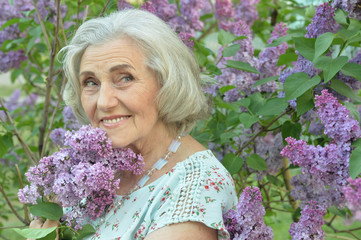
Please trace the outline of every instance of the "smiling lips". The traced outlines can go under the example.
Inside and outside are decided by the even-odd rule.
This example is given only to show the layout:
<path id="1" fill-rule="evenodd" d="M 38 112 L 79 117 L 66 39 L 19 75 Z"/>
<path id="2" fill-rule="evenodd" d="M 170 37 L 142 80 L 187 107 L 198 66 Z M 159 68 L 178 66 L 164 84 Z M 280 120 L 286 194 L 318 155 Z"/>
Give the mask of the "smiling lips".
<path id="1" fill-rule="evenodd" d="M 119 117 L 111 119 L 104 119 L 100 120 L 103 121 L 105 123 L 116 123 L 123 120 L 127 119 L 131 116 L 122 116 L 124 117 Z"/>

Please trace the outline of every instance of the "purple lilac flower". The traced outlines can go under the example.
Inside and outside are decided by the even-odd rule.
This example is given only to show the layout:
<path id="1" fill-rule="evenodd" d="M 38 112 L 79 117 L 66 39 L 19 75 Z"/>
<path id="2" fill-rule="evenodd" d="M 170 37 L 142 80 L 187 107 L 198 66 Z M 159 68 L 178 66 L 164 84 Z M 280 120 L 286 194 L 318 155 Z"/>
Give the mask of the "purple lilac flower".
<path id="1" fill-rule="evenodd" d="M 284 147 L 281 133 L 274 135 L 270 133 L 267 136 L 263 137 L 256 138 L 254 147 L 257 154 L 264 158 L 266 162 L 267 166 L 267 173 L 273 175 L 277 174 L 280 169 L 282 168 L 283 164 L 282 156 L 281 156 L 280 152 Z"/>
<path id="2" fill-rule="evenodd" d="M 154 14 L 156 14 L 156 10 L 153 3 L 151 1 L 147 1 L 145 2 L 141 5 L 140 9 L 150 12 Z"/>
<path id="3" fill-rule="evenodd" d="M 7 52 L 0 51 L 0 72 L 6 72 L 13 68 L 19 68 L 21 62 L 27 59 L 23 51 L 21 50 L 11 50 Z M 2 13 L 0 16 L 0 27 L 7 21 L 11 19 L 16 18 L 22 17 L 22 15 L 15 6 L 11 4 L 7 1 L 0 1 L 0 8 L 2 9 Z M 0 31 L 0 45 L 7 40 L 11 40 L 15 39 L 19 37 L 21 33 L 17 25 L 11 25 Z"/>
<path id="4" fill-rule="evenodd" d="M 340 8 L 348 13 L 348 15 L 350 18 L 354 18 L 360 20 L 361 20 L 361 9 L 359 6 L 360 3 L 359 0 L 335 0 L 332 2 L 332 6 L 335 8 Z"/>
<path id="5" fill-rule="evenodd" d="M 186 33 L 181 32 L 180 34 L 179 32 L 179 36 L 180 38 L 187 47 L 192 48 L 194 45 L 194 43 L 192 39 L 189 38 L 193 37 L 190 35 L 192 34 Z"/>
<path id="6" fill-rule="evenodd" d="M 194 0 L 181 0 L 180 3 L 180 10 L 181 14 L 185 17 L 186 21 L 191 27 L 192 28 L 199 31 L 203 29 L 204 22 L 200 21 L 200 19 L 201 13 L 200 15 L 201 10 L 204 6 L 204 1 Z"/>
<path id="7" fill-rule="evenodd" d="M 105 131 L 88 126 L 84 126 L 78 131 L 66 132 L 64 143 L 69 148 L 63 148 L 56 152 L 50 156 L 42 158 L 37 166 L 31 167 L 25 175 L 30 184 L 19 191 L 18 195 L 21 202 L 35 204 L 37 199 L 41 197 L 56 195 L 59 202 L 65 207 L 71 207 L 72 211 L 68 212 L 62 219 L 70 226 L 80 229 L 84 219 L 89 218 L 94 220 L 102 214 L 105 208 L 112 203 L 116 195 L 116 190 L 119 184 L 119 179 L 115 179 L 114 172 L 123 171 L 130 171 L 135 174 L 139 174 L 143 171 L 144 163 L 143 158 L 129 149 L 112 149 L 111 142 L 106 136 Z"/>
<path id="8" fill-rule="evenodd" d="M 168 21 L 173 18 L 176 17 L 177 11 L 177 7 L 175 4 L 171 4 L 167 1 L 169 0 L 153 0 L 149 1 L 152 2 L 152 6 L 153 4 L 156 11 L 155 14 L 156 15 L 163 20 L 167 22 Z"/>
<path id="9" fill-rule="evenodd" d="M 321 91 L 321 95 L 315 96 L 316 102 L 317 112 L 324 127 L 324 133 L 332 138 L 331 142 L 323 147 L 319 146 L 308 145 L 304 140 L 297 140 L 291 137 L 285 139 L 288 144 L 281 152 L 282 155 L 290 159 L 292 164 L 300 166 L 302 174 L 292 178 L 291 182 L 295 187 L 292 192 L 293 197 L 304 202 L 309 199 L 314 200 L 326 208 L 332 205 L 338 206 L 342 206 L 345 200 L 343 195 L 342 188 L 347 185 L 347 180 L 349 176 L 349 160 L 351 153 L 351 141 L 360 138 L 361 134 L 360 128 L 357 121 L 351 117 L 348 110 L 342 105 L 326 89 Z"/>
<path id="10" fill-rule="evenodd" d="M 233 26 L 233 23 L 231 19 L 234 17 L 235 13 L 235 11 L 232 6 L 232 2 L 228 0 L 216 0 L 215 5 L 215 15 L 216 19 L 220 21 L 219 23 L 219 27 L 227 31 Z"/>
<path id="11" fill-rule="evenodd" d="M 335 14 L 334 13 L 334 8 L 328 3 L 323 3 L 317 7 L 315 16 L 313 18 L 311 24 L 309 24 L 306 28 L 307 32 L 305 36 L 307 38 L 316 38 L 324 33 L 328 32 L 332 32 L 333 33 L 337 32 L 340 26 L 339 25 L 334 18 Z"/>
<path id="12" fill-rule="evenodd" d="M 235 20 L 242 20 L 246 22 L 249 26 L 252 26 L 254 22 L 254 21 L 258 19 L 258 12 L 256 6 L 259 2 L 259 0 L 243 0 L 239 2 L 240 3 L 236 6 L 235 15 Z"/>
<path id="13" fill-rule="evenodd" d="M 351 211 L 353 220 L 360 221 L 361 221 L 361 178 L 351 179 L 353 178 L 348 178 L 349 185 L 348 185 L 343 188 L 343 192 L 345 196 L 347 206 Z"/>
<path id="14" fill-rule="evenodd" d="M 336 98 L 325 89 L 321 91 L 321 95 L 316 96 L 315 99 L 316 100 L 315 105 L 318 109 L 317 111 L 319 116 L 322 123 L 325 127 L 324 133 L 328 135 L 331 138 L 333 138 L 333 141 L 339 144 L 345 143 L 360 138 L 361 134 L 360 127 L 358 121 L 353 118 L 350 114 L 349 110 L 344 106 L 340 104 Z"/>
<path id="15" fill-rule="evenodd" d="M 80 128 L 80 125 L 73 112 L 71 107 L 69 106 L 65 106 L 63 109 L 62 113 L 63 115 L 65 126 L 67 128 L 71 130 L 76 130 Z"/>
<path id="16" fill-rule="evenodd" d="M 267 240 L 273 238 L 273 232 L 271 228 L 266 226 L 264 222 L 263 217 L 265 214 L 265 210 L 262 204 L 262 195 L 260 191 L 257 187 L 246 187 L 240 197 L 237 205 L 235 209 L 229 210 L 223 217 L 225 224 L 226 228 L 230 234 L 231 239 L 239 240 L 243 239 L 254 240 Z"/>
<path id="17" fill-rule="evenodd" d="M 325 239 L 325 233 L 322 229 L 322 225 L 324 224 L 324 216 L 326 212 L 324 208 L 318 205 L 315 201 L 310 201 L 302 208 L 300 220 L 296 223 L 292 223 L 289 231 L 291 236 L 292 236 L 292 240 L 321 240 Z"/>
<path id="18" fill-rule="evenodd" d="M 62 147 L 64 146 L 64 139 L 66 130 L 62 128 L 57 128 L 53 130 L 52 130 L 49 136 L 50 140 L 57 146 Z"/>
<path id="19" fill-rule="evenodd" d="M 259 57 L 259 69 L 258 69 L 261 74 L 260 78 L 264 78 L 272 76 L 279 75 L 281 71 L 285 66 L 276 66 L 280 55 L 285 54 L 288 47 L 287 43 L 281 43 L 280 45 L 273 47 L 269 47 L 260 52 Z M 285 24 L 281 23 L 275 25 L 274 31 L 272 33 L 268 43 L 271 43 L 273 40 L 286 35 L 287 33 L 287 28 Z M 261 91 L 274 92 L 277 88 L 276 82 L 271 82 L 262 86 Z"/>

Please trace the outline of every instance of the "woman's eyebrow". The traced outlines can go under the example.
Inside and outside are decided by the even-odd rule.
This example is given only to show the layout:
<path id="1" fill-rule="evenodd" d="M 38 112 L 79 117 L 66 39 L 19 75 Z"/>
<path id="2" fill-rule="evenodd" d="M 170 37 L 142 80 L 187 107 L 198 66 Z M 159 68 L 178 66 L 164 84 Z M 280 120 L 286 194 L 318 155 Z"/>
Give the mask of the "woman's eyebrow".
<path id="1" fill-rule="evenodd" d="M 94 72 L 90 71 L 83 71 L 85 72 L 81 72 L 79 75 L 79 77 L 83 76 L 84 75 L 94 75 Z"/>
<path id="2" fill-rule="evenodd" d="M 121 65 L 117 65 L 110 68 L 110 72 L 115 72 L 113 71 L 128 69 L 130 68 L 134 70 L 136 69 L 132 66 L 128 64 L 119 64 Z"/>

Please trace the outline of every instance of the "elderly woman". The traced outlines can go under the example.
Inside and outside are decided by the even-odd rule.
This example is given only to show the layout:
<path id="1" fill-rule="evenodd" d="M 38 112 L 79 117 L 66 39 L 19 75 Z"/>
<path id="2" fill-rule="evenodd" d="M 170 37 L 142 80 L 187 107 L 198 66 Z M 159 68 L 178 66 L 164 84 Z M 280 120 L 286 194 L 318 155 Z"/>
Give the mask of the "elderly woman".
<path id="1" fill-rule="evenodd" d="M 88 239 L 206 239 L 228 239 L 229 235 L 224 226 L 222 215 L 236 204 L 234 184 L 230 175 L 213 154 L 188 134 L 197 120 L 207 115 L 208 107 L 200 85 L 200 73 L 198 65 L 190 51 L 167 24 L 152 14 L 141 10 L 124 10 L 105 17 L 87 21 L 79 28 L 70 44 L 63 49 L 64 57 L 64 69 L 69 81 L 64 97 L 65 102 L 72 107 L 78 119 L 83 123 L 104 129 L 112 141 L 114 147 L 128 147 L 137 153 L 141 153 L 145 162 L 145 173 L 141 175 L 124 172 L 120 174 L 120 186 L 114 204 L 108 208 L 104 216 L 91 223 L 97 232 Z"/>

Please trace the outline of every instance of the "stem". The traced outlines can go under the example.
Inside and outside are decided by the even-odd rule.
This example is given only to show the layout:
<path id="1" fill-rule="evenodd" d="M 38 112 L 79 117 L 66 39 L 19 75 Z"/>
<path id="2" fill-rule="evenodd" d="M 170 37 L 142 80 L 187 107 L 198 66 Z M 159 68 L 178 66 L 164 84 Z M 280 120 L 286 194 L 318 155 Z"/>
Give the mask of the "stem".
<path id="1" fill-rule="evenodd" d="M 30 224 L 30 221 L 29 214 L 26 204 L 23 204 L 24 210 L 25 220 L 27 224 Z M 15 166 L 19 179 L 20 184 L 20 188 L 24 188 L 23 183 L 22 177 L 19 169 L 17 164 L 15 164 Z"/>
<path id="2" fill-rule="evenodd" d="M 50 104 L 51 91 L 52 87 L 53 80 L 52 80 L 54 72 L 54 64 L 56 53 L 56 48 L 58 44 L 58 36 L 59 28 L 60 16 L 59 18 L 60 12 L 60 0 L 56 0 L 57 8 L 57 19 L 55 31 L 54 36 L 55 40 L 52 41 L 52 45 L 50 55 L 50 66 L 48 76 L 46 82 L 46 93 L 44 105 L 44 111 L 41 125 L 39 128 L 39 138 L 38 145 L 39 155 L 42 156 L 44 143 L 44 136 L 48 120 L 48 116 Z"/>
<path id="3" fill-rule="evenodd" d="M 102 17 L 106 10 L 110 2 L 110 0 L 107 0 L 107 1 L 104 6 L 102 10 L 98 16 L 98 17 Z"/>
<path id="4" fill-rule="evenodd" d="M 289 191 L 287 192 L 291 192 L 292 188 L 292 185 L 290 184 L 291 176 L 292 178 L 290 171 L 288 167 L 289 163 L 287 158 L 284 157 L 283 160 L 283 168 L 285 169 L 283 172 L 283 177 L 286 189 Z M 297 210 L 297 209 L 299 206 L 296 200 L 289 194 L 288 196 L 289 202 L 291 205 L 294 211 Z M 296 222 L 297 220 L 294 216 L 292 220 Z"/>
<path id="5" fill-rule="evenodd" d="M 338 239 L 351 240 L 355 240 L 352 238 L 345 237 L 343 236 L 339 236 L 332 234 L 325 233 L 325 236 L 330 237 L 332 237 Z"/>
<path id="6" fill-rule="evenodd" d="M 331 220 L 330 222 L 326 222 L 326 224 L 325 225 L 332 229 L 335 233 L 347 233 L 351 235 L 357 239 L 357 240 L 361 240 L 360 238 L 359 238 L 353 233 L 351 232 L 354 231 L 361 230 L 361 227 L 353 228 L 354 229 L 343 230 L 339 230 L 334 227 L 330 224 L 332 224 Z"/>
<path id="7" fill-rule="evenodd" d="M 62 101 L 62 97 L 61 97 L 65 87 L 66 81 L 66 79 L 63 79 L 63 83 L 62 84 L 61 89 L 58 95 L 58 99 L 57 104 L 53 112 L 48 129 L 47 133 L 44 140 L 44 145 L 42 149 L 41 156 L 40 158 L 42 158 L 44 155 L 46 151 L 46 147 L 49 140 L 49 136 L 54 122 L 55 120 L 56 114 L 60 106 L 60 102 Z"/>
<path id="8" fill-rule="evenodd" d="M 218 23 L 217 21 L 211 25 L 199 38 L 198 36 L 197 42 L 198 42 L 210 34 L 215 27 L 217 27 Z"/>
<path id="9" fill-rule="evenodd" d="M 19 220 L 25 224 L 26 224 L 25 218 L 24 220 L 17 212 L 14 208 L 7 196 L 1 184 L 0 187 L 0 191 L 4 197 L 11 210 Z"/>
<path id="10" fill-rule="evenodd" d="M 31 151 L 29 147 L 21 137 L 16 127 L 12 118 L 9 113 L 5 107 L 5 105 L 3 100 L 0 96 L 0 104 L 4 109 L 5 114 L 10 123 L 13 127 L 13 133 L 17 138 L 22 146 L 28 158 L 36 164 L 38 163 L 35 156 Z M 3 123 L 6 123 L 5 120 L 2 120 Z M 0 119 L 1 121 L 1 117 Z"/>
<path id="11" fill-rule="evenodd" d="M 286 110 L 275 118 L 267 125 L 263 127 L 254 135 L 236 152 L 236 156 L 237 155 L 241 154 L 244 149 L 257 137 L 265 131 L 270 127 L 279 119 L 283 116 L 290 113 L 294 111 L 293 109 L 289 110 Z"/>
<path id="12" fill-rule="evenodd" d="M 36 8 L 36 4 L 35 0 L 33 0 L 33 5 L 35 9 L 36 13 L 40 23 L 40 25 L 44 34 L 44 36 L 49 52 L 51 48 L 50 42 L 45 26 L 42 18 L 37 7 Z"/>

